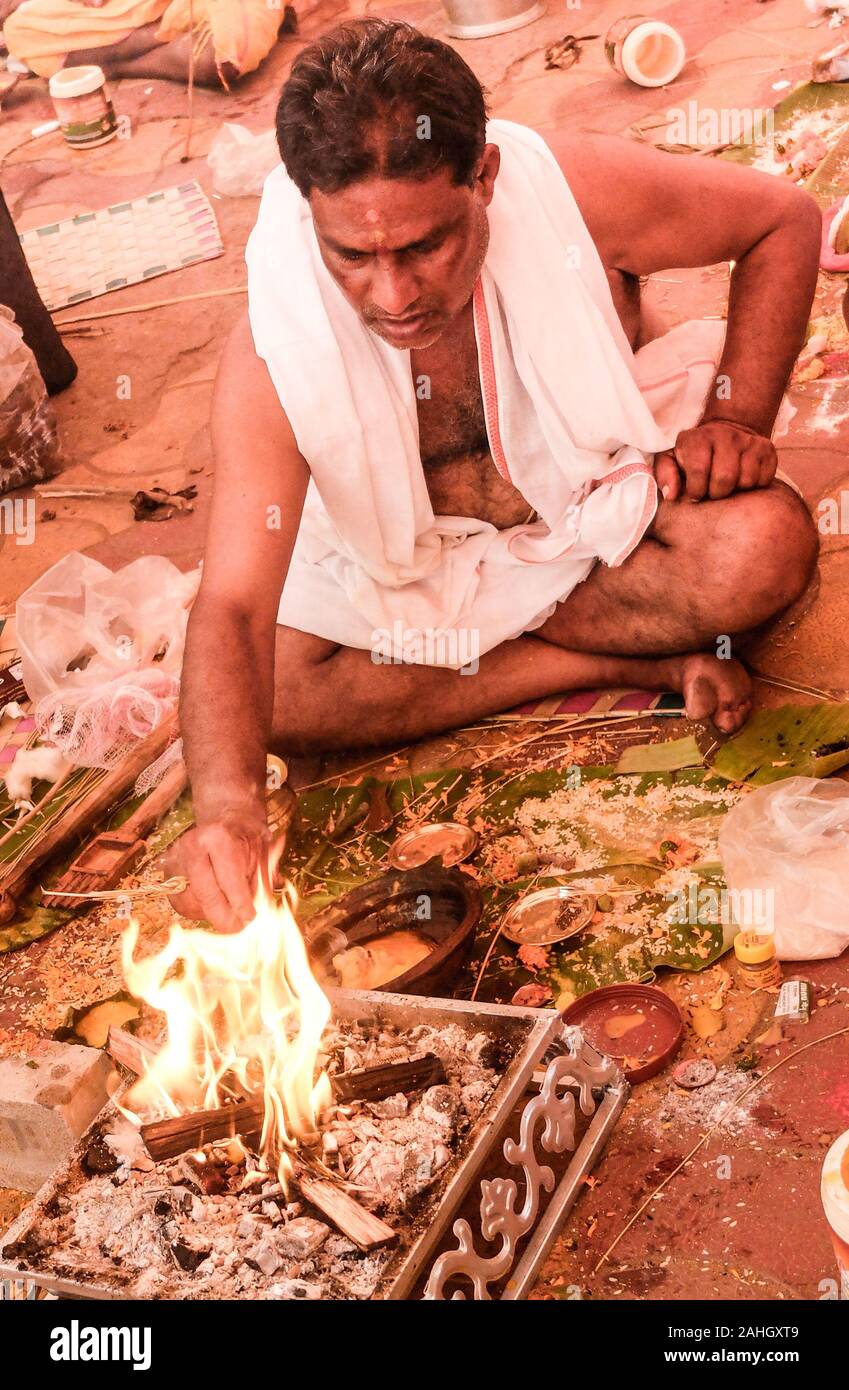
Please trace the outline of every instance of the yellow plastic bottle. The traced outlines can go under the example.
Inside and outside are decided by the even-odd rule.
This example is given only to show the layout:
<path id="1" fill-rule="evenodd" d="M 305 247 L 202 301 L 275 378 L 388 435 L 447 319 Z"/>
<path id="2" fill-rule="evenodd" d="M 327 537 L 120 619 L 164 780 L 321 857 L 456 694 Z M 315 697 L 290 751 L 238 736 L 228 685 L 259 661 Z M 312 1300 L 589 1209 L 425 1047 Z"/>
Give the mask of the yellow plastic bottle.
<path id="1" fill-rule="evenodd" d="M 734 941 L 734 952 L 740 967 L 740 983 L 753 990 L 779 986 L 782 980 L 781 967 L 776 955 L 774 939 L 772 933 L 759 933 L 751 930 L 739 932 Z"/>

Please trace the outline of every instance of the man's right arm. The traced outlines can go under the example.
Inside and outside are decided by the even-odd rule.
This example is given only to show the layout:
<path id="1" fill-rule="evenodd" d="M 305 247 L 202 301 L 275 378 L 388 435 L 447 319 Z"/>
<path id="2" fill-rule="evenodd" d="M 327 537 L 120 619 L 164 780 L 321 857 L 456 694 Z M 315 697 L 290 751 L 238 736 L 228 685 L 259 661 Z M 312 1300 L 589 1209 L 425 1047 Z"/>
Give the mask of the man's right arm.
<path id="1" fill-rule="evenodd" d="M 237 930 L 253 916 L 253 894 L 267 851 L 265 791 L 267 750 L 274 700 L 274 652 L 277 610 L 301 515 L 309 474 L 264 363 L 256 354 L 246 314 L 237 324 L 225 348 L 217 376 L 212 406 L 212 435 L 215 475 L 202 581 L 189 621 L 182 679 L 181 723 L 195 814 L 195 828 L 179 840 L 178 868 L 189 880 L 189 892 L 174 902 L 186 915 L 205 918 L 221 931 Z"/>

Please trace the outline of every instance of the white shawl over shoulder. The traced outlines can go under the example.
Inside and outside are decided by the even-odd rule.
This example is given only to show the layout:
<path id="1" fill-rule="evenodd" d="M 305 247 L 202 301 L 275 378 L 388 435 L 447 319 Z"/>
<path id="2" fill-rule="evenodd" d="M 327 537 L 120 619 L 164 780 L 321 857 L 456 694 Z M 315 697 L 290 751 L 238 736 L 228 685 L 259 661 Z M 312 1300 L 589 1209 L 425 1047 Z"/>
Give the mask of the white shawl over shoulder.
<path id="1" fill-rule="evenodd" d="M 672 444 L 680 429 L 696 422 L 721 349 L 724 325 L 717 321 L 682 325 L 634 355 L 618 318 L 603 265 L 565 178 L 543 139 L 529 128 L 493 119 L 487 137 L 500 148 L 501 164 L 489 213 L 490 244 L 474 297 L 475 330 L 488 435 L 495 465 L 525 497 L 540 519 L 504 532 L 474 518 L 434 516 L 419 452 L 415 391 L 408 352 L 391 347 L 364 326 L 321 261 L 309 207 L 281 165 L 268 177 L 247 252 L 250 321 L 256 350 L 265 362 L 313 479 L 281 605 L 280 621 L 351 646 L 373 647 L 388 630 L 394 659 L 421 660 L 420 633 L 472 627 L 479 653 L 540 623 L 599 560 L 620 564 L 643 536 L 657 506 L 651 456 Z"/>

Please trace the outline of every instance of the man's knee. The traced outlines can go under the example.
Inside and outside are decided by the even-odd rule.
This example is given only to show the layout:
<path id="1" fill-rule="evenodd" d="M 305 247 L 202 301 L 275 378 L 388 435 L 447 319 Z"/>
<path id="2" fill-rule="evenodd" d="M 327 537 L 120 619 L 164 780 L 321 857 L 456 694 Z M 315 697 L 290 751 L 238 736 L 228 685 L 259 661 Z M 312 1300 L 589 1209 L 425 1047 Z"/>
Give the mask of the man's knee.
<path id="1" fill-rule="evenodd" d="M 729 513 L 729 531 L 725 539 L 725 551 L 730 568 L 749 589 L 750 602 L 763 611 L 762 621 L 783 611 L 802 596 L 814 575 L 818 554 L 818 535 L 808 508 L 796 492 L 786 484 L 776 480 L 770 487 L 739 495 L 739 509 L 736 517 Z"/>
<path id="2" fill-rule="evenodd" d="M 700 581 L 697 594 L 693 596 L 695 622 L 703 622 L 706 631 L 736 634 L 761 625 L 782 612 L 802 595 L 814 574 L 818 551 L 818 536 L 808 509 L 793 489 L 778 480 L 766 488 L 737 493 L 722 501 L 661 503 L 653 529 L 654 538 L 686 557 L 688 573 L 696 556 Z"/>

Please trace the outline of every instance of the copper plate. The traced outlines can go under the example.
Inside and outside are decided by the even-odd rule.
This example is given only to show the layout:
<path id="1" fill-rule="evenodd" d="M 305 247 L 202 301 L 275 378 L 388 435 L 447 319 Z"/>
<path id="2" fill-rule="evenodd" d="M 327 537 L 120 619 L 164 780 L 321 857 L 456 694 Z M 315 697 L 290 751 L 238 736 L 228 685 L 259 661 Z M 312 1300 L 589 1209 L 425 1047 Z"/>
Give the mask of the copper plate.
<path id="1" fill-rule="evenodd" d="M 579 933 L 590 921 L 596 909 L 596 899 L 592 894 L 564 885 L 543 888 L 525 895 L 510 908 L 502 922 L 502 933 L 510 940 L 521 945 L 547 945 L 567 939 Z"/>
<path id="2" fill-rule="evenodd" d="M 598 1051 L 612 1058 L 621 1065 L 629 1082 L 633 1085 L 655 1076 L 672 1060 L 680 1049 L 684 1036 L 683 1019 L 674 1001 L 658 988 L 637 983 L 622 983 L 603 987 L 582 995 L 561 1014 L 565 1024 L 579 1026 L 585 1036 Z M 618 1036 L 612 1024 L 624 1015 L 643 1016 L 640 1024 Z"/>
<path id="3" fill-rule="evenodd" d="M 401 835 L 388 850 L 387 859 L 392 866 L 399 869 L 413 869 L 421 867 L 434 857 L 440 857 L 444 868 L 449 868 L 468 859 L 477 847 L 478 841 L 477 833 L 465 825 L 451 822 L 439 822 L 422 825 Z"/>

